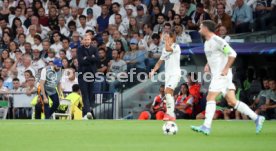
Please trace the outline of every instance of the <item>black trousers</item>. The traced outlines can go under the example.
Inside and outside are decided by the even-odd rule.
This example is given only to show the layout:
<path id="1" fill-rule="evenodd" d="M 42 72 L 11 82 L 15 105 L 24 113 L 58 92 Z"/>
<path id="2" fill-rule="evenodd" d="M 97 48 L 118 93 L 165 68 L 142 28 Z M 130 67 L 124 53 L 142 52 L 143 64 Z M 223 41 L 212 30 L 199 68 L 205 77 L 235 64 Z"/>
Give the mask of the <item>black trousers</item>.
<path id="1" fill-rule="evenodd" d="M 79 77 L 78 80 L 82 96 L 83 106 L 84 104 L 83 111 L 83 116 L 87 114 L 87 112 L 91 112 L 94 118 L 95 116 L 93 114 L 93 110 L 90 109 L 93 108 L 94 104 L 95 104 L 95 100 L 93 100 L 93 96 L 94 82 L 89 82 L 83 81 L 85 80 L 81 77 Z"/>
<path id="2" fill-rule="evenodd" d="M 59 98 L 58 93 L 56 93 L 52 95 L 48 95 L 46 94 L 47 97 L 51 97 L 49 98 L 51 99 L 53 103 L 52 107 L 49 106 L 49 103 L 45 104 L 44 103 L 44 108 L 45 118 L 48 119 L 50 118 L 52 114 L 56 111 L 59 106 Z M 35 119 L 41 119 L 42 108 L 42 104 L 40 102 L 36 102 L 38 103 L 35 106 Z"/>

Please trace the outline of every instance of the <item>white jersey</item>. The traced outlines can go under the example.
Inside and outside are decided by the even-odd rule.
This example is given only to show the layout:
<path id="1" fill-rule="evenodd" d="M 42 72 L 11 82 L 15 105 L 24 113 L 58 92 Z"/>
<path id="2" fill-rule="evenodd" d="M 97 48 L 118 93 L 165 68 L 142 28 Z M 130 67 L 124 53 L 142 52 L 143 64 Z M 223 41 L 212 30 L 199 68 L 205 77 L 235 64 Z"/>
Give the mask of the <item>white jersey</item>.
<path id="1" fill-rule="evenodd" d="M 205 42 L 204 47 L 205 54 L 212 74 L 212 76 L 217 76 L 221 75 L 222 72 L 228 61 L 228 57 L 231 56 L 236 57 L 236 53 L 229 45 L 225 40 L 220 37 L 216 35 L 213 35 L 210 39 Z M 231 73 L 231 70 L 230 71 Z"/>
<path id="2" fill-rule="evenodd" d="M 181 76 L 180 61 L 181 50 L 179 45 L 175 43 L 173 43 L 171 47 L 174 50 L 171 52 L 169 52 L 165 50 L 165 47 L 163 48 L 161 58 L 160 56 L 160 60 L 164 60 L 165 62 L 165 76 Z"/>

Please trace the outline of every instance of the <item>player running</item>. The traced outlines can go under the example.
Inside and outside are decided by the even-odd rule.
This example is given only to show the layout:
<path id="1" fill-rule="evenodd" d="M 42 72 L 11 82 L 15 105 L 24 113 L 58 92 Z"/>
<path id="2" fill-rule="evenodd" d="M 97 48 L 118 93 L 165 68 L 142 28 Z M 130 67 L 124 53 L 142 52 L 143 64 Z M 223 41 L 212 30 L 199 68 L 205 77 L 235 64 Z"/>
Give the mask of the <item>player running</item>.
<path id="1" fill-rule="evenodd" d="M 180 64 L 180 55 L 181 53 L 180 46 L 174 42 L 176 42 L 176 37 L 173 33 L 169 33 L 171 34 L 165 35 L 165 46 L 162 51 L 162 54 L 159 60 L 156 64 L 154 68 L 150 73 L 149 75 L 150 79 L 158 69 L 159 69 L 163 62 L 165 62 L 165 87 L 166 113 L 164 116 L 163 120 L 166 121 L 175 121 L 176 119 L 174 111 L 175 107 L 175 101 L 173 96 L 174 90 L 178 84 L 180 80 L 181 75 Z"/>
<path id="2" fill-rule="evenodd" d="M 210 20 L 206 20 L 201 23 L 199 32 L 206 40 L 204 45 L 204 49 L 207 59 L 207 63 L 204 69 L 205 72 L 211 72 L 212 76 L 211 82 L 209 87 L 209 91 L 207 97 L 206 111 L 204 123 L 202 126 L 191 126 L 192 130 L 202 133 L 206 135 L 209 135 L 211 131 L 211 126 L 213 117 L 216 110 L 216 104 L 215 99 L 221 92 L 229 104 L 229 105 L 233 107 L 240 112 L 250 117 L 255 122 L 256 126 L 256 133 L 258 134 L 261 130 L 265 119 L 263 116 L 259 116 L 254 112 L 244 103 L 240 101 L 235 99 L 235 87 L 232 81 L 232 77 L 233 77 L 231 68 L 234 62 L 237 55 L 236 53 L 229 45 L 226 41 L 214 34 L 216 26 L 214 22 Z"/>

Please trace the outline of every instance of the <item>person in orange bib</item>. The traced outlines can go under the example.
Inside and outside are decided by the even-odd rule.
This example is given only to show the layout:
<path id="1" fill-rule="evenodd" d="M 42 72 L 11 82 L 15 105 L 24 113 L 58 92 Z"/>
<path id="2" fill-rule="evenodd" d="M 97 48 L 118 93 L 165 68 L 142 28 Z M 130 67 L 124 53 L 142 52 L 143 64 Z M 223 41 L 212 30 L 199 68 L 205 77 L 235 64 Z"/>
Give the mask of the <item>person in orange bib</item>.
<path id="1" fill-rule="evenodd" d="M 150 108 L 150 111 L 144 111 L 140 113 L 138 120 L 148 120 L 150 119 L 163 120 L 164 116 L 166 112 L 166 105 L 164 101 L 165 97 L 165 90 L 164 85 L 161 85 L 159 89 L 160 94 L 155 97 L 153 102 Z"/>

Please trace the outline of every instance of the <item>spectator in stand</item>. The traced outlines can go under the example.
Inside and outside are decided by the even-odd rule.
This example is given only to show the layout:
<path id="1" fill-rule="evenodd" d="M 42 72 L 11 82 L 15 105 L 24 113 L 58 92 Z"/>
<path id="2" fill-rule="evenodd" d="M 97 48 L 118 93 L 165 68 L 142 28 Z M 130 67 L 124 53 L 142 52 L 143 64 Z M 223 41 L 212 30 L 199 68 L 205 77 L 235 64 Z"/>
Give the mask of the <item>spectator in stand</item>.
<path id="1" fill-rule="evenodd" d="M 134 19 L 137 15 L 137 13 L 134 9 L 136 8 L 132 5 L 127 5 L 125 6 L 126 12 L 127 14 L 125 18 L 123 18 L 123 23 L 127 25 L 131 24 L 130 23 L 130 18 L 134 17 Z"/>
<path id="2" fill-rule="evenodd" d="M 162 50 L 164 46 L 161 42 L 160 40 L 160 36 L 157 34 L 153 34 L 152 37 L 152 41 L 153 41 L 150 45 L 148 51 L 148 56 L 146 60 L 147 71 L 150 72 L 151 70 L 159 59 L 161 55 L 162 51 Z"/>
<path id="3" fill-rule="evenodd" d="M 57 55 L 62 48 L 61 36 L 59 32 L 58 31 L 54 31 L 56 32 L 53 32 L 52 36 L 53 40 L 53 42 L 51 46 L 50 45 L 50 49 L 53 49 Z"/>
<path id="4" fill-rule="evenodd" d="M 147 14 L 148 10 L 147 12 L 147 6 L 141 2 L 143 1 L 141 0 L 134 0 L 134 4 L 136 8 L 136 10 L 138 6 L 142 6 L 143 8 L 144 14 Z"/>
<path id="5" fill-rule="evenodd" d="M 161 5 L 162 10 L 162 14 L 165 14 L 163 15 L 168 16 L 168 12 L 173 9 L 174 5 L 174 4 L 169 1 L 171 0 L 163 0 L 162 7 Z"/>
<path id="6" fill-rule="evenodd" d="M 132 38 L 136 39 L 138 42 L 138 50 L 140 50 L 144 51 L 148 50 L 148 46 L 147 42 L 143 39 L 143 35 L 138 33 L 139 32 L 135 32 L 132 34 Z"/>
<path id="7" fill-rule="evenodd" d="M 260 107 L 262 112 L 266 115 L 266 119 L 276 119 L 276 80 L 272 79 L 270 80 L 269 81 L 269 85 L 270 89 L 266 97 L 266 101 L 265 105 L 263 105 Z"/>
<path id="8" fill-rule="evenodd" d="M 217 17 L 217 1 L 215 0 L 207 0 L 206 2 L 205 0 L 204 6 L 206 10 L 205 10 L 210 16 L 211 20 L 214 20 L 215 18 L 216 15 Z"/>
<path id="9" fill-rule="evenodd" d="M 6 49 L 2 51 L 1 54 L 0 61 L 0 65 L 1 67 L 4 66 L 4 62 L 8 57 L 9 59 L 9 53 L 8 49 Z"/>
<path id="10" fill-rule="evenodd" d="M 15 52 L 18 48 L 18 44 L 16 42 L 12 41 L 9 43 L 9 55 L 11 59 L 15 60 L 16 59 L 15 54 Z"/>
<path id="11" fill-rule="evenodd" d="M 192 40 L 189 34 L 188 34 L 184 31 L 183 30 L 183 26 L 180 24 L 176 24 L 174 25 L 176 37 L 176 43 L 179 44 L 184 44 L 191 43 L 192 41 Z"/>
<path id="12" fill-rule="evenodd" d="M 79 18 L 80 23 L 80 27 L 77 28 L 77 32 L 79 33 L 81 37 L 85 37 L 84 36 L 87 30 L 92 30 L 92 27 L 91 26 L 87 26 L 86 21 L 86 16 L 82 15 L 80 15 Z"/>
<path id="13" fill-rule="evenodd" d="M 156 23 L 157 25 L 157 19 L 159 14 L 161 14 L 161 8 L 157 6 L 154 6 L 153 9 L 153 14 L 149 17 L 151 17 L 151 22 L 150 22 L 152 25 L 153 27 Z"/>
<path id="14" fill-rule="evenodd" d="M 253 17 L 252 10 L 245 2 L 244 4 L 244 0 L 236 0 L 236 5 L 238 6 L 234 9 L 232 18 L 232 22 L 234 22 L 236 33 L 248 32 L 252 31 L 250 29 L 250 23 L 254 22 L 253 21 Z"/>
<path id="15" fill-rule="evenodd" d="M 109 21 L 109 17 L 110 17 L 108 13 L 108 6 L 104 5 L 101 6 L 102 11 L 101 14 L 97 19 L 97 27 L 96 29 L 97 33 L 101 33 L 105 31 L 108 27 Z"/>
<path id="16" fill-rule="evenodd" d="M 126 40 L 121 34 L 118 30 L 115 30 L 112 36 L 112 37 L 114 41 L 110 44 L 112 49 L 114 49 L 116 45 L 114 44 L 116 44 L 115 41 L 120 40 L 122 41 L 125 52 L 126 51 L 130 50 L 129 49 L 128 44 Z"/>
<path id="17" fill-rule="evenodd" d="M 235 1 L 237 0 L 217 0 L 217 4 L 223 4 L 225 7 L 225 12 L 227 15 L 232 16 L 233 14 L 233 9 L 235 6 Z"/>
<path id="18" fill-rule="evenodd" d="M 223 26 L 219 26 L 218 30 L 219 34 L 219 36 L 225 40 L 225 41 L 229 43 L 231 39 L 231 37 L 227 35 L 228 33 L 228 32 L 225 26 L 221 25 Z"/>
<path id="19" fill-rule="evenodd" d="M 37 92 L 37 87 L 35 85 L 36 80 L 34 76 L 30 76 L 27 80 L 26 78 L 27 83 L 26 86 L 22 91 L 26 93 L 26 95 L 30 96 L 31 95 Z"/>
<path id="20" fill-rule="evenodd" d="M 114 43 L 116 43 L 115 49 L 118 51 L 120 59 L 124 59 L 123 58 L 126 52 L 124 49 L 123 44 L 121 40 L 118 40 Z"/>
<path id="21" fill-rule="evenodd" d="M 138 50 L 138 40 L 134 38 L 133 37 L 130 41 L 130 49 L 124 56 L 124 58 L 123 58 L 127 65 L 127 71 L 131 71 L 130 70 L 135 68 L 138 73 L 141 72 L 145 71 L 146 67 L 144 61 L 145 63 L 145 52 L 143 51 Z"/>
<path id="22" fill-rule="evenodd" d="M 121 84 L 121 83 L 118 79 L 119 77 L 120 79 L 122 75 L 123 76 L 127 74 L 126 72 L 127 70 L 127 65 L 125 61 L 121 59 L 120 60 L 119 52 L 117 50 L 113 50 L 112 53 L 113 60 L 110 61 L 108 70 L 109 74 L 107 75 L 107 79 L 109 83 L 109 92 L 111 92 L 113 93 L 118 91 Z"/>
<path id="23" fill-rule="evenodd" d="M 73 48 L 77 48 L 81 46 L 80 36 L 78 32 L 73 32 L 72 38 L 73 36 L 72 40 L 69 45 L 71 49 Z"/>
<path id="24" fill-rule="evenodd" d="M 87 5 L 83 11 L 82 15 L 83 15 L 87 16 L 88 14 L 87 15 L 88 11 L 86 10 L 91 9 L 92 9 L 93 15 L 93 17 L 97 19 L 101 14 L 102 10 L 101 7 L 96 4 L 95 5 L 95 0 L 87 0 Z"/>
<path id="25" fill-rule="evenodd" d="M 183 3 L 187 11 L 187 16 L 188 16 L 192 15 L 192 11 L 193 13 L 196 9 L 196 5 L 191 2 L 191 0 L 183 0 Z"/>
<path id="26" fill-rule="evenodd" d="M 26 28 L 30 28 L 29 27 L 31 24 L 31 18 L 34 14 L 33 9 L 30 7 L 27 8 L 26 19 L 23 23 Z"/>
<path id="27" fill-rule="evenodd" d="M 43 50 L 42 41 L 41 37 L 39 35 L 35 35 L 34 38 L 34 43 L 32 47 L 32 50 L 37 49 L 40 51 L 42 51 Z"/>
<path id="28" fill-rule="evenodd" d="M 23 90 L 24 89 L 20 86 L 20 82 L 18 78 L 15 78 L 11 81 L 13 81 L 13 89 L 9 92 L 22 92 Z"/>
<path id="29" fill-rule="evenodd" d="M 68 27 L 66 25 L 65 17 L 63 15 L 59 15 L 58 19 L 58 23 L 59 29 L 60 34 L 66 37 L 68 37 L 70 33 Z"/>
<path id="30" fill-rule="evenodd" d="M 156 6 L 160 8 L 161 8 L 159 1 L 160 0 L 151 0 L 151 2 L 148 8 L 148 12 L 151 16 L 152 15 L 154 14 L 153 10 L 154 12 L 154 7 Z"/>
<path id="31" fill-rule="evenodd" d="M 106 75 L 108 68 L 108 64 L 110 60 L 107 59 L 105 49 L 101 48 L 99 50 L 99 58 L 100 60 L 98 64 L 97 65 L 97 69 L 98 77 L 95 82 L 94 91 L 97 92 L 102 91 L 106 91 L 107 82 L 106 81 Z"/>
<path id="32" fill-rule="evenodd" d="M 38 11 L 39 19 L 39 23 L 44 26 L 49 26 L 49 19 L 45 14 L 45 10 L 42 6 L 41 9 L 40 7 Z"/>
<path id="33" fill-rule="evenodd" d="M 120 8 L 121 6 L 119 3 L 115 2 L 113 2 L 111 7 L 112 7 L 113 14 L 110 16 L 109 20 L 109 24 L 115 24 L 115 14 L 119 14 L 123 17 L 122 18 L 126 17 L 126 13 L 124 8 Z"/>
<path id="34" fill-rule="evenodd" d="M 197 30 L 199 27 L 202 21 L 207 20 L 211 20 L 211 19 L 208 13 L 204 11 L 204 5 L 200 3 L 199 2 L 196 6 L 196 10 L 192 12 L 190 16 L 191 18 L 189 19 L 192 19 L 188 21 L 188 28 L 190 29 Z"/>
<path id="35" fill-rule="evenodd" d="M 166 20 L 165 21 L 165 16 L 163 14 L 159 14 L 157 17 L 157 23 L 154 27 L 153 29 L 153 33 L 160 34 L 158 33 L 162 33 L 164 25 Z"/>
<path id="36" fill-rule="evenodd" d="M 146 24 L 150 23 L 150 17 L 149 15 L 145 13 L 144 8 L 143 6 L 139 5 L 135 8 L 137 8 L 137 15 L 136 19 L 138 24 L 139 32 L 143 33 L 142 32 L 142 28 L 144 24 Z"/>
<path id="37" fill-rule="evenodd" d="M 151 120 L 149 119 L 163 120 L 166 111 L 165 97 L 165 90 L 164 85 L 161 85 L 159 89 L 159 95 L 158 95 L 154 98 L 153 102 L 146 106 L 150 106 L 150 110 L 148 111 L 144 111 L 140 113 L 138 120 Z"/>
<path id="38" fill-rule="evenodd" d="M 53 6 L 53 8 L 52 6 L 49 10 L 49 16 L 48 14 L 49 20 L 49 28 L 52 30 L 58 30 L 58 13 L 57 8 Z"/>
<path id="39" fill-rule="evenodd" d="M 266 30 L 269 21 L 274 21 L 276 18 L 276 14 L 275 16 L 276 10 L 276 0 L 258 0 L 255 8 L 255 12 L 254 12 L 256 17 L 257 29 L 262 30 Z"/>
<path id="40" fill-rule="evenodd" d="M 144 38 L 142 38 L 146 41 L 148 46 L 149 46 L 152 41 L 152 36 L 153 32 L 152 27 L 150 24 L 145 24 L 143 28 Z"/>
<path id="41" fill-rule="evenodd" d="M 232 33 L 233 29 L 232 30 L 232 25 L 231 16 L 230 16 L 226 13 L 225 12 L 225 5 L 221 3 L 217 5 L 217 14 L 218 12 L 217 16 L 215 16 L 214 20 L 217 24 L 218 26 L 220 25 L 225 26 L 228 32 L 231 33 Z"/>
<path id="42" fill-rule="evenodd" d="M 137 34 L 139 31 L 138 24 L 135 18 L 134 17 L 130 17 L 129 22 L 128 34 L 128 38 L 129 38 L 132 36 L 130 35 L 136 32 Z"/>
<path id="43" fill-rule="evenodd" d="M 46 66 L 45 62 L 41 59 L 40 55 L 40 51 L 38 49 L 34 49 L 33 52 L 32 65 L 31 65 L 34 69 L 36 74 L 37 72 L 38 74 L 38 70 Z"/>
<path id="44" fill-rule="evenodd" d="M 87 10 L 86 22 L 87 26 L 90 26 L 94 32 L 95 30 L 96 32 L 97 21 L 93 14 L 94 14 L 93 9 L 90 8 L 88 9 Z"/>
<path id="45" fill-rule="evenodd" d="M 13 87 L 12 79 L 8 74 L 8 69 L 4 67 L 3 69 L 2 67 L 1 73 L 1 77 L 4 81 L 3 82 L 3 86 L 9 89 L 10 91 Z"/>
<path id="46" fill-rule="evenodd" d="M 122 16 L 119 14 L 115 14 L 115 25 L 117 25 L 118 29 L 119 32 L 126 38 L 127 38 L 128 32 L 128 25 L 124 24 L 123 24 L 122 20 Z"/>

